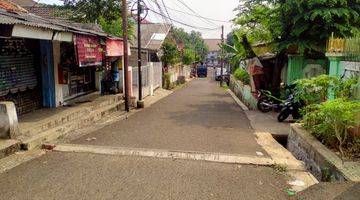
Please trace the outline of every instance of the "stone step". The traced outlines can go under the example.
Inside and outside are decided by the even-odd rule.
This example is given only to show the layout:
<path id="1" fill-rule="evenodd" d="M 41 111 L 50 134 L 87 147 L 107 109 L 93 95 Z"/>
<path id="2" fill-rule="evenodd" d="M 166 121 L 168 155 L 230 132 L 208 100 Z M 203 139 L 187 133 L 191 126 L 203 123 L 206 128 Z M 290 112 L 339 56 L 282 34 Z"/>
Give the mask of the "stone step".
<path id="1" fill-rule="evenodd" d="M 75 108 L 68 111 L 65 110 L 63 115 L 59 116 L 57 116 L 49 117 L 49 119 L 45 119 L 43 123 L 38 123 L 40 124 L 36 125 L 30 129 L 26 130 L 21 130 L 21 134 L 20 138 L 31 137 L 32 135 L 36 135 L 40 132 L 42 132 L 62 125 L 75 120 L 82 117 L 82 116 L 89 115 L 92 111 L 103 108 L 104 107 L 110 106 L 115 103 L 122 101 L 123 96 L 117 95 L 112 98 L 106 99 L 108 100 L 97 101 L 86 103 L 78 108 Z"/>
<path id="2" fill-rule="evenodd" d="M 61 125 L 55 127 L 39 133 L 30 137 L 26 138 L 20 139 L 22 144 L 21 145 L 22 149 L 26 150 L 30 150 L 39 147 L 43 144 L 48 143 L 66 135 L 71 133 L 72 131 L 86 127 L 97 121 L 101 120 L 103 117 L 115 112 L 119 111 L 124 109 L 124 101 L 121 101 L 114 103 L 105 107 L 99 108 L 90 112 L 89 113 L 78 118 Z"/>
<path id="3" fill-rule="evenodd" d="M 0 159 L 1 159 L 15 153 L 16 152 L 20 150 L 20 141 L 16 140 L 8 139 L 0 139 Z"/>

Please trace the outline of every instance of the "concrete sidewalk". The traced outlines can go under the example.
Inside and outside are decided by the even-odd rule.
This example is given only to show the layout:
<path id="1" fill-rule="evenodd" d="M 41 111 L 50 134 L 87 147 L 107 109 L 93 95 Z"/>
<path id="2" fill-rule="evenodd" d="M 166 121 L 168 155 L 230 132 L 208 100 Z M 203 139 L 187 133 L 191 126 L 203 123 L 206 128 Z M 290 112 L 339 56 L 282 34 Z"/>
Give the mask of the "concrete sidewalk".
<path id="1" fill-rule="evenodd" d="M 250 121 L 253 128 L 258 132 L 268 132 L 275 136 L 280 136 L 287 137 L 290 132 L 290 123 L 288 122 L 284 122 L 280 123 L 277 121 L 277 117 L 278 113 L 272 112 L 267 113 L 263 113 L 257 110 L 250 110 L 245 112 Z"/>

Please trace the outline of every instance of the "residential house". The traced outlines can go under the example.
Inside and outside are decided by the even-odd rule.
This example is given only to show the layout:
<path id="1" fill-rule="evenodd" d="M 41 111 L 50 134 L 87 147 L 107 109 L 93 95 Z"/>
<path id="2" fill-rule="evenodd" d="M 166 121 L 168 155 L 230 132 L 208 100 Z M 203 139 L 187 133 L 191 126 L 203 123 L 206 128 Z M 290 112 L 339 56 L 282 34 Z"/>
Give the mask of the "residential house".
<path id="1" fill-rule="evenodd" d="M 148 62 L 160 62 L 160 53 L 161 47 L 166 38 L 174 36 L 171 33 L 171 27 L 169 24 L 153 23 L 146 21 L 141 23 L 141 36 L 142 58 L 142 63 L 145 67 Z M 137 35 L 135 33 L 135 38 L 132 42 L 131 49 L 131 54 L 129 62 L 129 65 L 133 67 L 137 67 L 138 55 L 137 51 L 138 43 Z M 135 32 L 137 34 L 137 26 Z"/>
<path id="2" fill-rule="evenodd" d="M 220 57 L 221 49 L 219 45 L 220 43 L 221 45 L 221 39 L 204 39 L 205 44 L 208 46 L 209 50 L 209 52 L 206 58 L 205 64 L 208 66 L 213 67 L 220 67 L 221 65 Z"/>
<path id="3" fill-rule="evenodd" d="M 37 2 L 39 1 L 29 0 L 9 0 L 15 4 L 20 6 L 25 9 L 30 13 L 32 13 L 38 16 L 48 19 L 63 21 L 68 21 L 68 18 L 67 13 L 62 10 L 58 7 L 52 5 L 42 4 Z"/>
<path id="4" fill-rule="evenodd" d="M 171 26 L 167 24 L 156 23 L 152 23 L 148 21 L 142 21 L 141 28 L 141 49 L 142 73 L 143 97 L 153 94 L 154 90 L 162 86 L 162 64 L 160 60 L 161 54 L 161 47 L 163 43 L 166 39 L 173 39 L 174 37 L 171 31 Z M 138 97 L 138 43 L 137 35 L 135 33 L 135 39 L 131 43 L 131 54 L 129 58 L 129 65 L 132 70 L 132 83 L 133 87 L 131 92 L 134 97 Z M 135 32 L 137 33 L 137 26 Z"/>
<path id="5" fill-rule="evenodd" d="M 7 0 L 0 0 L 0 96 L 0 101 L 13 101 L 16 106 L 18 114 L 24 114 L 43 107 L 52 108 L 59 106 L 69 100 L 96 90 L 97 81 L 96 76 L 97 67 L 103 66 L 105 57 L 121 57 L 122 51 L 122 43 L 120 38 L 115 39 L 115 42 L 109 42 L 110 46 L 116 44 L 118 53 L 113 50 L 110 54 L 102 50 L 107 48 L 105 41 L 114 39 L 101 30 L 96 30 L 68 22 L 62 22 L 55 20 L 45 18 L 29 13 L 26 9 Z"/>

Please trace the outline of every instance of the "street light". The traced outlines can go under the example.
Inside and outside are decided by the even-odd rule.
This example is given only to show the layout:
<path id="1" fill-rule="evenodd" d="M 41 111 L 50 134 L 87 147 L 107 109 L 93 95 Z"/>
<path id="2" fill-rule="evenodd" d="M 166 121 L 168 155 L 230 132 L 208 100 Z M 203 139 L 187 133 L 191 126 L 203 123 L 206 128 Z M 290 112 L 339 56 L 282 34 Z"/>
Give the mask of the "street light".
<path id="1" fill-rule="evenodd" d="M 137 29 L 138 53 L 138 90 L 139 88 L 137 107 L 140 108 L 144 108 L 144 105 L 142 91 L 142 69 L 141 50 L 142 46 L 141 45 L 141 21 L 145 19 L 148 13 L 148 10 L 145 3 L 141 0 L 137 0 L 137 2 L 133 4 L 133 6 L 131 10 L 131 12 L 133 16 L 133 12 L 136 11 L 137 25 Z M 133 9 L 135 8 L 136 5 L 137 7 L 137 9 Z M 140 15 L 144 14 L 144 16 L 143 17 Z"/>

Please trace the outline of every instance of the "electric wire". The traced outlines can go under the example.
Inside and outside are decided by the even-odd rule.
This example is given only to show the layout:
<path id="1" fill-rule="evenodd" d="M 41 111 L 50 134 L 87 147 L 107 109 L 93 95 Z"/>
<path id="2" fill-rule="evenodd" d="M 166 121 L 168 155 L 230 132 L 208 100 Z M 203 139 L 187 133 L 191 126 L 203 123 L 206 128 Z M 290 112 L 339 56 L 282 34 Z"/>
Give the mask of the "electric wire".
<path id="1" fill-rule="evenodd" d="M 177 1 L 187 8 L 189 10 L 194 13 L 197 17 L 202 18 L 202 16 L 195 11 L 182 0 L 177 0 Z M 217 26 L 218 25 L 213 22 L 209 20 L 205 19 L 202 20 L 206 21 L 209 22 L 209 23 Z"/>
<path id="2" fill-rule="evenodd" d="M 177 20 L 176 20 L 172 17 L 169 14 L 169 12 L 167 12 L 168 15 L 167 16 L 158 2 L 157 0 L 152 0 L 152 2 L 154 2 L 159 10 L 159 12 L 150 9 L 150 11 L 161 16 L 166 19 L 166 21 L 170 20 L 170 22 L 173 26 L 175 25 L 171 22 L 175 22 L 184 26 L 185 26 L 196 29 L 201 30 L 208 30 L 206 31 L 213 30 L 217 30 L 221 28 L 220 26 L 219 26 L 215 28 L 210 28 L 197 26 L 191 25 L 187 23 Z M 166 6 L 164 2 L 163 1 L 163 5 Z"/>
<path id="3" fill-rule="evenodd" d="M 232 23 L 231 21 L 227 21 L 223 20 L 215 19 L 210 18 L 201 16 L 199 15 L 192 14 L 184 11 L 172 8 L 173 7 L 166 6 L 167 9 L 177 12 L 192 16 L 208 20 L 217 22 L 226 23 Z"/>
<path id="4" fill-rule="evenodd" d="M 168 11 L 165 5 L 164 0 L 162 0 L 162 3 L 166 12 L 168 17 L 169 17 L 171 23 L 174 27 L 172 20 Z"/>
<path id="5" fill-rule="evenodd" d="M 210 28 L 197 26 L 191 25 L 188 24 L 177 20 L 175 20 L 171 18 L 170 18 L 172 21 L 182 25 L 185 26 L 196 29 L 201 30 L 217 30 L 221 28 L 222 27 Z M 168 19 L 169 19 L 169 17 L 163 14 L 151 9 L 148 10 L 156 14 L 164 17 Z"/>
<path id="6" fill-rule="evenodd" d="M 201 21 L 201 23 L 206 23 L 207 25 L 214 26 L 218 26 L 218 25 L 212 22 L 210 22 L 201 18 L 202 16 L 199 17 L 199 15 L 189 14 L 191 13 L 182 12 L 182 14 L 186 14 L 188 16 L 192 16 Z M 183 5 L 179 5 L 177 2 L 173 1 L 171 2 L 175 4 L 176 4 L 177 7 L 184 7 Z M 169 8 L 164 2 L 163 6 L 166 11 Z M 152 0 L 150 1 L 157 2 L 157 0 L 156 0 Z M 173 19 L 174 19 L 174 17 L 170 17 Z M 187 9 L 186 7 L 183 9 Z M 160 9 L 162 9 L 161 7 Z"/>

